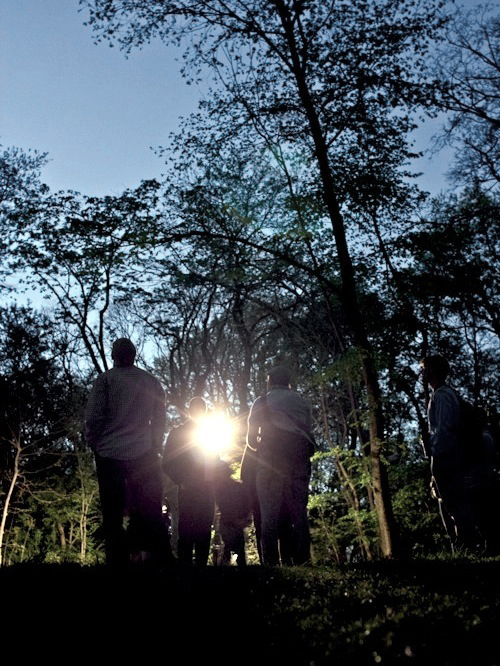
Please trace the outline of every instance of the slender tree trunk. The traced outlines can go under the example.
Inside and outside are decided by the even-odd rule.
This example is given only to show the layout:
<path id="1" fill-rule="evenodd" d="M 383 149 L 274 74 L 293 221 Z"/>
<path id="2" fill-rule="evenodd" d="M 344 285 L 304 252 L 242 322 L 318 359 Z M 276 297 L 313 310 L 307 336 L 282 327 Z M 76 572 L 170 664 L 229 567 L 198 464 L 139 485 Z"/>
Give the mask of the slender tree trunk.
<path id="1" fill-rule="evenodd" d="M 348 471 L 340 458 L 336 454 L 334 457 L 339 476 L 341 487 L 348 508 L 352 509 L 355 523 L 364 557 L 368 561 L 372 561 L 372 554 L 359 513 L 360 504 L 358 494 L 355 486 Z M 324 429 L 325 436 L 331 449 L 333 449 L 333 444 L 329 436 L 328 430 L 327 409 L 325 402 L 323 389 L 321 392 L 321 403 L 323 415 Z"/>
<path id="2" fill-rule="evenodd" d="M 59 534 L 60 542 L 60 546 L 64 557 L 66 550 L 67 543 L 66 541 L 66 537 L 64 529 L 64 526 L 59 522 L 57 522 L 57 530 Z"/>
<path id="3" fill-rule="evenodd" d="M 324 537 L 327 542 L 328 546 L 333 550 L 337 563 L 345 562 L 346 556 L 339 546 L 337 537 L 336 536 L 334 528 L 329 524 L 327 522 L 325 518 L 324 511 L 321 511 L 319 515 L 319 519 L 322 530 Z"/>
<path id="4" fill-rule="evenodd" d="M 0 568 L 4 562 L 4 546 L 5 528 L 8 515 L 11 498 L 19 475 L 19 464 L 22 450 L 21 447 L 21 442 L 19 438 L 15 438 L 12 443 L 15 445 L 16 452 L 14 460 L 14 467 L 11 481 L 7 493 L 2 511 L 2 516 L 0 524 Z"/>
<path id="5" fill-rule="evenodd" d="M 80 520 L 80 560 L 83 565 L 85 561 L 87 545 L 87 526 L 88 504 L 84 497 L 82 501 Z"/>

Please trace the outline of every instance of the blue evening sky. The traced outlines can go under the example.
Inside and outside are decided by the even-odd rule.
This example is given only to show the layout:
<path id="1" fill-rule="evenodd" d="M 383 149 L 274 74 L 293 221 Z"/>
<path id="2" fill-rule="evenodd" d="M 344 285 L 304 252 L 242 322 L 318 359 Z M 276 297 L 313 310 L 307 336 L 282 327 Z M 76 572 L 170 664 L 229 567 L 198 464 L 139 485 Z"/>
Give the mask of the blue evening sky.
<path id="1" fill-rule="evenodd" d="M 132 52 L 128 60 L 118 48 L 111 48 L 106 44 L 94 45 L 91 29 L 82 25 L 87 16 L 79 11 L 78 0 L 0 0 L 0 144 L 49 153 L 50 160 L 41 177 L 53 190 L 73 189 L 89 195 L 119 194 L 126 188 L 136 187 L 142 179 L 160 177 L 165 165 L 150 149 L 166 143 L 169 133 L 177 129 L 180 118 L 195 110 L 202 91 L 185 84 L 179 73 L 178 50 L 156 43 Z M 421 185 L 435 193 L 446 186 L 444 175 L 449 157 L 448 153 L 432 159 L 424 158 L 418 168 L 426 173 Z M 436 127 L 429 124 L 418 135 L 418 148 L 425 148 Z M 478 4 L 475 0 L 467 0 L 466 5 Z"/>
<path id="2" fill-rule="evenodd" d="M 53 189 L 73 189 L 91 195 L 119 194 L 124 188 L 137 186 L 142 179 L 157 177 L 162 173 L 163 163 L 149 148 L 164 144 L 169 133 L 177 128 L 179 117 L 195 110 L 200 92 L 184 83 L 175 58 L 181 54 L 159 43 L 134 51 L 128 60 L 118 48 L 111 48 L 106 44 L 95 46 L 91 29 L 82 25 L 86 15 L 78 12 L 78 0 L 0 0 L 0 142 L 4 147 L 15 146 L 49 153 L 50 162 L 43 171 L 43 180 Z"/>

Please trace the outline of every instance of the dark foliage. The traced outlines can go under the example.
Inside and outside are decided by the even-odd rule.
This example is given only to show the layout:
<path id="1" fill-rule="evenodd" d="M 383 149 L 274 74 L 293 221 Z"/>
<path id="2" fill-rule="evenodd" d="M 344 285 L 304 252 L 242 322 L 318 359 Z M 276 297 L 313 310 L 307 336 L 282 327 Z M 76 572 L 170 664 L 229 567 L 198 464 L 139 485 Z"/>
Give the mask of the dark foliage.
<path id="1" fill-rule="evenodd" d="M 298 666 L 337 664 L 409 664 L 451 666 L 491 666 L 498 663 L 497 629 L 500 618 L 500 561 L 443 560 L 406 563 L 391 562 L 335 568 L 275 570 L 252 566 L 243 572 L 235 568 L 177 569 L 160 572 L 141 568 L 120 573 L 98 568 L 71 566 L 17 566 L 0 570 L 0 584 L 8 604 L 4 604 L 2 626 L 13 645 L 23 645 L 23 655 L 36 654 L 38 659 L 52 658 L 55 652 L 78 651 L 79 659 L 112 658 L 115 663 L 162 658 L 167 662 L 234 664 L 287 664 Z"/>

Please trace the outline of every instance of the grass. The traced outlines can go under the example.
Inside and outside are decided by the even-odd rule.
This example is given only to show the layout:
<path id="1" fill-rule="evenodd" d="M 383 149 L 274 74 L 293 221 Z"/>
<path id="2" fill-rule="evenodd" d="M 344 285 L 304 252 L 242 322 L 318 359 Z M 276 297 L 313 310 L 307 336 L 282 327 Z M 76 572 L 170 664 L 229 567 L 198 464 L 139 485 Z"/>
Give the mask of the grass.
<path id="1" fill-rule="evenodd" d="M 365 664 L 413 664 L 449 666 L 491 666 L 500 664 L 500 559 L 464 560 L 448 559 L 405 562 L 384 561 L 338 567 L 265 569 L 254 565 L 241 572 L 235 566 L 188 570 L 181 568 L 160 572 L 141 568 L 125 572 L 110 572 L 104 568 L 69 565 L 21 565 L 0 569 L 0 587 L 2 599 L 1 630 L 19 645 L 36 648 L 37 657 L 67 654 L 67 660 L 90 658 L 125 663 L 158 659 L 168 664 L 238 664 L 306 666 Z"/>

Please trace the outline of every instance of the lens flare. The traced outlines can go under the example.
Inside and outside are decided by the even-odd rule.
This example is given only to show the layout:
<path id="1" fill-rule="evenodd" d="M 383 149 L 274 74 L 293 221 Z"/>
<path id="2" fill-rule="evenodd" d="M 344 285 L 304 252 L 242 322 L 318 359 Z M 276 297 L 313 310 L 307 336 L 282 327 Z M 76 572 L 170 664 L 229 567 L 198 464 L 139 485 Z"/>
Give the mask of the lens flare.
<path id="1" fill-rule="evenodd" d="M 234 427 L 232 421 L 228 418 L 224 412 L 214 412 L 209 414 L 199 422 L 196 433 L 196 443 L 207 455 L 221 455 L 226 452 L 231 448 L 234 437 Z"/>

